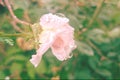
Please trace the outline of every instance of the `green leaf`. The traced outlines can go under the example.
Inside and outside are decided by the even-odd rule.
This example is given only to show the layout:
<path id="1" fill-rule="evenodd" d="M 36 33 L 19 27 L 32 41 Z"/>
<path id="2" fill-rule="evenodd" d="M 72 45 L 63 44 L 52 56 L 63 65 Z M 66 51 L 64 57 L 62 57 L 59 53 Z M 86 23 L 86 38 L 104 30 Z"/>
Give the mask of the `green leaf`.
<path id="1" fill-rule="evenodd" d="M 14 10 L 15 15 L 19 18 L 21 19 L 23 17 L 24 11 L 24 10 L 19 8 L 19 9 Z"/>
<path id="2" fill-rule="evenodd" d="M 112 65 L 112 61 L 108 60 L 105 60 L 101 62 L 102 66 L 103 68 L 103 66 L 106 67 L 110 68 Z"/>
<path id="3" fill-rule="evenodd" d="M 9 57 L 5 62 L 5 64 L 8 64 L 14 61 L 26 61 L 27 60 L 26 57 L 25 57 L 21 55 L 14 55 L 16 56 Z"/>
<path id="4" fill-rule="evenodd" d="M 113 23 L 114 22 L 117 24 L 119 24 L 120 22 L 119 23 L 120 19 L 120 14 L 119 16 L 120 12 L 117 13 L 112 16 Z"/>
<path id="5" fill-rule="evenodd" d="M 90 66 L 93 70 L 96 70 L 98 66 L 97 66 L 99 62 L 98 58 L 95 56 L 91 57 L 90 57 L 88 61 L 88 62 Z"/>
<path id="6" fill-rule="evenodd" d="M 105 33 L 102 29 L 98 29 L 96 28 L 94 29 L 89 31 L 88 34 L 90 35 L 87 35 L 87 37 L 97 43 L 103 42 L 107 42 L 106 43 L 111 41 L 109 39 L 109 37 L 108 39 L 106 35 L 105 37 Z"/>
<path id="7" fill-rule="evenodd" d="M 75 79 L 92 79 L 92 77 L 88 69 L 84 70 L 80 70 L 80 71 L 75 73 Z"/>
<path id="8" fill-rule="evenodd" d="M 118 55 L 118 60 L 120 63 L 120 55 Z"/>
<path id="9" fill-rule="evenodd" d="M 38 66 L 35 70 L 38 74 L 43 74 L 48 72 L 47 66 L 48 67 L 45 63 L 44 60 L 41 60 L 40 64 Z"/>
<path id="10" fill-rule="evenodd" d="M 0 71 L 0 79 L 4 79 L 3 80 L 5 79 L 5 75 L 4 72 Z"/>
<path id="11" fill-rule="evenodd" d="M 120 27 L 117 27 L 108 32 L 108 35 L 112 38 L 120 37 Z"/>
<path id="12" fill-rule="evenodd" d="M 20 74 L 22 70 L 22 64 L 17 63 L 13 63 L 10 68 L 10 72 L 13 74 L 17 72 L 18 73 Z"/>
<path id="13" fill-rule="evenodd" d="M 30 61 L 28 62 L 26 66 L 27 66 L 28 75 L 29 75 L 31 79 L 35 79 L 35 75 L 36 73 L 39 74 L 43 74 L 48 72 L 47 66 L 45 64 L 44 60 L 41 60 L 40 64 L 35 68 L 33 65 L 33 64 L 30 63 Z"/>
<path id="14" fill-rule="evenodd" d="M 0 29 L 3 33 L 4 30 L 4 33 L 9 33 L 7 34 L 11 33 L 14 33 L 16 31 L 12 29 L 14 28 L 13 27 L 10 23 L 9 20 L 5 20 L 0 27 Z"/>
<path id="15" fill-rule="evenodd" d="M 4 38 L 0 37 L 0 42 L 4 42 Z"/>
<path id="16" fill-rule="evenodd" d="M 36 73 L 35 68 L 30 62 L 29 60 L 26 64 L 27 70 L 27 72 L 31 79 L 35 79 L 35 75 Z"/>
<path id="17" fill-rule="evenodd" d="M 85 43 L 83 42 L 78 42 L 77 40 L 76 45 L 77 43 L 77 48 L 80 52 L 89 56 L 93 56 L 94 54 L 94 53 L 91 47 Z"/>
<path id="18" fill-rule="evenodd" d="M 118 54 L 114 52 L 110 52 L 106 55 L 111 58 L 116 56 Z"/>
<path id="19" fill-rule="evenodd" d="M 13 40 L 11 39 L 5 39 L 4 41 L 10 45 L 13 46 L 14 44 Z"/>
<path id="20" fill-rule="evenodd" d="M 14 55 L 14 54 L 23 53 L 18 47 L 14 46 L 11 46 L 13 47 L 9 47 L 11 48 L 7 50 L 7 54 L 8 52 L 7 56 Z"/>
<path id="21" fill-rule="evenodd" d="M 0 37 L 0 42 L 5 42 L 12 46 L 14 45 L 14 41 L 12 39 L 3 37 L 1 39 Z"/>
<path id="22" fill-rule="evenodd" d="M 96 72 L 102 76 L 110 79 L 112 78 L 112 73 L 106 69 L 97 69 Z"/>

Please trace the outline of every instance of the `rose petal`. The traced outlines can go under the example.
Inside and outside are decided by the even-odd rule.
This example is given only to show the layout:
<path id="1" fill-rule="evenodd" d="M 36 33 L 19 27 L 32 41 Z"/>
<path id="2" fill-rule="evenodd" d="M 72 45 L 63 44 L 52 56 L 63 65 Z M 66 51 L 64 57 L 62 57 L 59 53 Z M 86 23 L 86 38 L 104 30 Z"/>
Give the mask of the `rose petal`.
<path id="1" fill-rule="evenodd" d="M 31 58 L 30 61 L 36 68 L 40 62 L 41 59 L 43 54 L 48 50 L 54 41 L 54 35 L 51 31 L 50 33 L 44 31 L 44 32 L 41 33 L 40 37 L 40 41 L 38 42 L 41 42 L 40 47 L 37 51 L 37 54 L 32 56 L 32 60 Z"/>
<path id="2" fill-rule="evenodd" d="M 67 59 L 68 55 L 66 55 L 64 48 L 60 48 L 62 49 L 57 50 L 53 47 L 52 46 L 52 51 L 54 56 L 59 60 L 62 61 Z"/>
<path id="3" fill-rule="evenodd" d="M 66 60 L 69 56 L 69 52 L 71 51 L 67 52 L 65 49 L 65 44 L 62 38 L 61 40 L 61 37 L 57 37 L 52 46 L 51 47 L 52 51 L 54 55 L 54 57 L 55 55 L 57 59 L 61 61 Z"/>
<path id="4" fill-rule="evenodd" d="M 39 43 L 45 43 L 52 42 L 54 39 L 55 34 L 51 31 L 45 30 L 43 31 L 42 31 L 39 37 Z"/>
<path id="5" fill-rule="evenodd" d="M 52 46 L 51 46 L 53 54 L 57 57 L 57 59 L 61 60 L 62 61 L 68 59 L 66 58 L 70 58 L 70 54 L 72 50 L 76 48 L 76 46 L 73 39 L 73 33 L 74 29 L 69 26 L 65 26 L 67 27 L 63 27 L 61 30 L 61 32 L 59 32 L 56 36 L 56 38 Z"/>
<path id="6" fill-rule="evenodd" d="M 40 19 L 40 24 L 42 27 L 42 29 L 48 29 L 61 27 L 63 25 L 69 22 L 69 19 L 64 17 L 60 17 L 56 15 L 54 15 L 51 13 L 43 15 Z"/>
<path id="7" fill-rule="evenodd" d="M 75 49 L 76 46 L 73 39 L 74 38 L 73 34 L 74 36 L 74 28 L 73 28 L 68 24 L 69 20 L 69 19 L 64 17 L 60 17 L 56 15 L 54 15 L 51 13 L 43 15 L 40 19 L 40 24 L 43 31 L 41 33 L 39 37 L 40 48 L 37 50 L 37 54 L 32 56 L 32 59 L 30 59 L 31 63 L 36 67 L 37 67 L 41 59 L 43 54 L 51 47 L 53 53 L 56 57 L 58 59 L 62 61 L 68 59 L 66 58 L 70 58 L 70 52 L 74 49 Z"/>
<path id="8" fill-rule="evenodd" d="M 41 60 L 42 56 L 36 55 L 32 55 L 32 59 L 30 59 L 30 62 L 35 66 L 33 67 L 37 67 L 39 63 Z"/>
<path id="9" fill-rule="evenodd" d="M 52 43 L 47 43 L 49 44 L 45 43 L 47 44 L 41 44 L 40 48 L 37 50 L 37 54 L 36 55 L 32 55 L 32 59 L 31 57 L 30 61 L 35 67 L 37 67 L 40 62 L 41 59 L 43 54 L 48 50 Z"/>

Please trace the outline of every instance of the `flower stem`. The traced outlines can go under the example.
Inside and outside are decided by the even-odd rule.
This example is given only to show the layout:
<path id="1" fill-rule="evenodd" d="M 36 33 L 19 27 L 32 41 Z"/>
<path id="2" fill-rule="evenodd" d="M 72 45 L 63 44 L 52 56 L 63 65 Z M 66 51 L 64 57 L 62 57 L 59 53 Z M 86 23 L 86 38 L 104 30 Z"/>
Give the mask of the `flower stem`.
<path id="1" fill-rule="evenodd" d="M 97 5 L 97 7 L 94 13 L 92 18 L 89 22 L 87 26 L 87 29 L 83 30 L 82 30 L 81 34 L 82 34 L 88 30 L 88 28 L 90 28 L 98 16 L 100 12 L 102 9 L 103 4 L 105 0 L 100 0 Z"/>
<path id="2" fill-rule="evenodd" d="M 95 11 L 92 18 L 89 22 L 87 28 L 88 26 L 88 28 L 92 26 L 93 23 L 98 16 L 102 8 L 104 1 L 105 0 L 100 0 L 100 2 L 99 2 Z"/>
<path id="3" fill-rule="evenodd" d="M 0 37 L 22 37 L 29 36 L 29 34 L 23 33 L 12 34 L 8 34 L 0 32 Z"/>
<path id="4" fill-rule="evenodd" d="M 8 0 L 4 0 L 5 3 L 13 19 L 18 23 L 20 23 L 26 25 L 31 26 L 31 24 L 27 22 L 21 20 L 16 17 L 14 13 L 10 4 Z"/>

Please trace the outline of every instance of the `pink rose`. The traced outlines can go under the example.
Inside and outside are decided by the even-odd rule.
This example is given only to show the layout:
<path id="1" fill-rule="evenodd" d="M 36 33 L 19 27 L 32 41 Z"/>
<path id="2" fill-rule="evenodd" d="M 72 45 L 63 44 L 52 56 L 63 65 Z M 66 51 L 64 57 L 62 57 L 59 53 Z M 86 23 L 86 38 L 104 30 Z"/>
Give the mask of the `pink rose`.
<path id="1" fill-rule="evenodd" d="M 39 36 L 39 43 L 40 43 L 39 47 L 41 47 L 37 50 L 37 54 L 32 56 L 32 60 L 31 58 L 30 61 L 35 67 L 37 67 L 41 59 L 43 54 L 50 48 L 51 48 L 52 52 L 57 59 L 61 61 L 65 60 L 71 57 L 70 54 L 71 51 L 76 48 L 76 47 L 73 37 L 74 39 L 74 28 L 71 27 L 68 22 L 69 22 L 69 19 L 64 17 L 60 17 L 56 15 L 54 15 L 51 13 L 43 15 L 40 19 L 40 24 L 43 30 Z"/>

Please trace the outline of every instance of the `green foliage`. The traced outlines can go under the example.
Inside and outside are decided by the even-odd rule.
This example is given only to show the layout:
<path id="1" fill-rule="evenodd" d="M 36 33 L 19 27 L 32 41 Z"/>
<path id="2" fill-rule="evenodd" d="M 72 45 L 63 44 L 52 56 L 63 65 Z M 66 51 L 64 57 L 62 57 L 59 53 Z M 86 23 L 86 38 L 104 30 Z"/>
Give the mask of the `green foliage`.
<path id="1" fill-rule="evenodd" d="M 5 75 L 3 71 L 0 71 L 0 78 L 3 79 L 5 78 Z"/>
<path id="2" fill-rule="evenodd" d="M 91 47 L 88 45 L 82 42 L 78 42 L 77 40 L 76 45 L 77 43 L 77 48 L 81 54 L 82 53 L 85 54 L 89 56 L 93 56 L 94 54 L 94 53 Z"/>
<path id="3" fill-rule="evenodd" d="M 14 10 L 15 15 L 19 18 L 21 19 L 22 18 L 24 13 L 23 9 L 18 9 Z"/>
<path id="4" fill-rule="evenodd" d="M 14 45 L 14 41 L 12 39 L 8 38 L 0 38 L 0 42 L 4 42 L 12 46 Z"/>
<path id="5" fill-rule="evenodd" d="M 98 9 L 97 5 L 99 4 L 100 6 L 100 0 L 9 0 L 9 1 L 12 6 L 14 13 L 19 19 L 30 22 L 33 24 L 32 28 L 36 27 L 33 31 L 34 36 L 37 37 L 40 35 L 36 35 L 41 32 L 41 30 L 38 25 L 39 23 L 40 16 L 44 14 L 49 12 L 53 13 L 58 14 L 62 13 L 63 14 L 70 19 L 70 23 L 75 29 L 75 38 L 77 46 L 77 48 L 71 53 L 73 54 L 72 58 L 62 62 L 56 59 L 51 52 L 51 50 L 48 50 L 43 57 L 38 67 L 36 69 L 29 61 L 31 57 L 31 55 L 37 52 L 34 50 L 26 50 L 22 48 L 24 47 L 28 47 L 29 45 L 24 46 L 23 42 L 24 43 L 27 43 L 29 38 L 25 36 L 24 39 L 27 41 L 20 41 L 16 42 L 18 38 L 14 36 L 9 38 L 10 37 L 3 36 L 1 37 L 2 34 L 0 34 L 0 79 L 4 79 L 9 77 L 10 79 L 22 79 L 20 80 L 29 79 L 50 79 L 50 80 L 57 77 L 61 79 L 74 79 L 72 80 L 79 79 L 81 80 L 86 79 L 90 79 L 94 80 L 98 79 L 103 80 L 116 79 L 120 80 L 120 1 L 118 0 L 104 0 L 104 2 L 98 14 L 95 15 L 96 9 Z M 31 31 L 30 27 L 22 24 L 12 24 L 13 19 L 8 11 L 6 6 L 0 4 L 0 33 L 10 34 L 22 33 L 17 30 L 16 31 L 16 26 L 23 30 L 22 34 L 23 33 L 28 33 Z M 93 19 L 93 15 L 97 16 Z M 32 42 L 28 43 L 32 45 Z M 19 46 L 20 43 L 23 46 Z M 92 24 L 89 22 L 93 21 Z"/>

